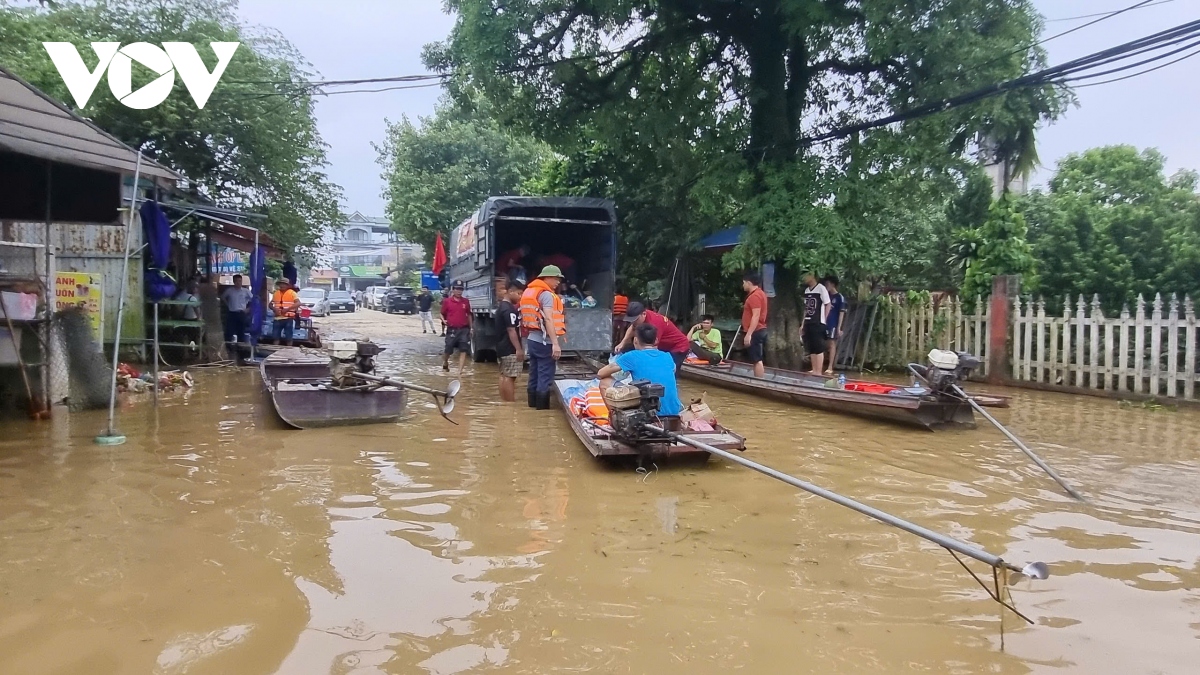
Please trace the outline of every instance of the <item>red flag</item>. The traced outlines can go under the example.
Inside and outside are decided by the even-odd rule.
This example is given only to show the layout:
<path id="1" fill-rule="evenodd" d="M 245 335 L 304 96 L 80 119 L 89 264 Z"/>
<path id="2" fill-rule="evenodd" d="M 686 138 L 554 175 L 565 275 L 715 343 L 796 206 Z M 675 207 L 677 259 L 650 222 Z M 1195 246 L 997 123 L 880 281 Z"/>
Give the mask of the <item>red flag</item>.
<path id="1" fill-rule="evenodd" d="M 439 232 L 436 237 L 435 250 L 432 263 L 432 271 L 434 275 L 440 275 L 448 260 L 447 255 L 445 250 L 441 233 Z"/>

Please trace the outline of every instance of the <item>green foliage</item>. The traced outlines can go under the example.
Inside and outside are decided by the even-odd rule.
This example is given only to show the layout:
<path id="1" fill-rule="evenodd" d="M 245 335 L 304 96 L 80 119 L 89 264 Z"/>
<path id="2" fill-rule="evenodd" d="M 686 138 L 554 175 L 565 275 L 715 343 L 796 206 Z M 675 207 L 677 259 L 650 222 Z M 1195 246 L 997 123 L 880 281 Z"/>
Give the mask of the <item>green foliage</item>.
<path id="1" fill-rule="evenodd" d="M 492 0 L 448 0 L 446 6 L 459 17 L 449 41 L 427 47 L 426 62 L 452 77 L 450 88 L 458 99 L 487 98 L 500 122 L 531 132 L 559 152 L 534 184 L 547 192 L 612 196 L 622 211 L 622 271 L 629 280 L 658 275 L 676 252 L 712 230 L 745 222 L 748 240 L 726 263 L 731 270 L 774 258 L 792 267 L 841 272 L 848 280 L 929 280 L 948 252 L 938 250 L 938 232 L 947 232 L 946 198 L 962 180 L 964 154 L 978 136 L 987 136 L 994 151 L 1020 166 L 1030 164 L 1034 125 L 1057 116 L 1069 98 L 1053 87 L 1014 92 L 936 115 L 819 144 L 805 143 L 812 135 L 1021 75 L 1044 64 L 1042 51 L 1025 48 L 1039 32 L 1040 22 L 1029 0 L 875 1 L 858 3 L 788 0 L 730 2 L 723 0 L 542 0 L 497 4 Z"/>
<path id="2" fill-rule="evenodd" d="M 978 232 L 988 217 L 993 195 L 993 183 L 980 166 L 974 166 L 966 173 L 964 185 L 949 203 L 942 229 L 935 233 L 937 251 L 935 259 L 939 264 L 934 269 L 931 287 L 948 289 L 961 287 L 964 273 L 969 262 L 977 256 L 980 242 Z"/>
<path id="3" fill-rule="evenodd" d="M 975 257 L 968 262 L 964 277 L 961 295 L 969 302 L 979 296 L 988 296 L 991 291 L 993 277 L 997 275 L 1021 275 L 1023 283 L 1033 286 L 1037 283 L 1035 275 L 1036 263 L 1027 236 L 1027 226 L 1024 218 L 1018 210 L 1014 198 L 1007 193 L 990 205 L 988 218 L 976 233 L 978 245 Z"/>
<path id="4" fill-rule="evenodd" d="M 1200 200 L 1196 193 L 1196 174 L 1184 171 L 1168 180 L 1163 173 L 1165 159 L 1155 150 L 1140 151 L 1130 146 L 1108 146 L 1063 158 L 1047 192 L 1034 192 L 1025 198 L 1020 207 L 1030 224 L 1030 236 L 1042 275 L 1036 290 L 1054 303 L 1067 294 L 1099 295 L 1110 312 L 1131 301 L 1139 294 L 1149 297 L 1157 292 L 1195 295 L 1200 289 Z"/>
<path id="5" fill-rule="evenodd" d="M 285 250 L 315 246 L 326 224 L 337 221 L 340 189 L 327 180 L 325 146 L 317 131 L 312 99 L 306 95 L 278 95 L 278 91 L 263 88 L 263 82 L 297 82 L 308 77 L 307 65 L 297 51 L 278 34 L 240 24 L 236 16 L 236 0 L 64 0 L 41 7 L 0 6 L 0 63 L 68 106 L 75 104 L 40 42 L 65 41 L 75 44 L 89 69 L 96 67 L 90 41 L 151 42 L 180 41 L 194 43 L 210 71 L 215 64 L 209 41 L 242 42 L 206 107 L 198 110 L 178 77 L 172 95 L 160 105 L 147 110 L 131 110 L 113 98 L 103 79 L 82 114 L 115 136 L 191 179 L 198 194 L 222 206 L 269 214 L 265 229 Z M 135 64 L 134 89 L 150 81 L 152 74 Z"/>
<path id="6" fill-rule="evenodd" d="M 444 100 L 433 115 L 414 124 L 405 117 L 395 123 L 388 123 L 386 141 L 376 148 L 386 184 L 387 212 L 394 228 L 410 241 L 422 243 L 431 257 L 436 232 L 447 234 L 475 210 L 487 197 L 519 194 L 523 183 L 539 171 L 550 152 L 545 146 L 526 135 L 503 128 L 486 110 L 469 110 Z"/>

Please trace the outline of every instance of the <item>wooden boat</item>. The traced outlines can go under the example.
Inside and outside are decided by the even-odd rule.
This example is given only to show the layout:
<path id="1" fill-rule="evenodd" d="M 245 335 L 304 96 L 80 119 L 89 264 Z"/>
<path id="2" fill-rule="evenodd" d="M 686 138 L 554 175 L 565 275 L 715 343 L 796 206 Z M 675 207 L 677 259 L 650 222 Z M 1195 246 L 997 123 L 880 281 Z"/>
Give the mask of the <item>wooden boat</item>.
<path id="1" fill-rule="evenodd" d="M 611 434 L 581 419 L 571 412 L 564 392 L 576 386 L 584 384 L 589 380 L 565 378 L 554 381 L 554 393 L 565 413 L 572 430 L 592 456 L 597 458 L 634 457 L 646 459 L 681 459 L 685 458 L 708 459 L 709 453 L 675 441 L 665 441 L 661 443 L 645 444 L 634 446 L 623 442 Z M 745 449 L 745 438 L 717 424 L 715 432 L 681 432 L 683 435 L 724 450 L 736 450 L 741 451 Z"/>
<path id="2" fill-rule="evenodd" d="M 262 360 L 260 368 L 263 384 L 270 396 L 278 416 L 287 424 L 298 429 L 394 422 L 404 413 L 407 402 L 407 390 L 398 387 L 366 385 L 360 388 L 343 389 L 333 388 L 330 377 L 330 357 L 323 353 L 293 347 L 279 350 Z"/>
<path id="3" fill-rule="evenodd" d="M 952 426 L 974 426 L 974 412 L 966 401 L 929 394 L 921 395 L 907 393 L 891 394 L 825 387 L 826 378 L 809 374 L 767 367 L 764 378 L 755 378 L 752 364 L 730 362 L 715 366 L 684 364 L 681 368 L 681 376 L 693 381 L 715 385 L 747 393 L 764 396 L 821 410 L 892 422 L 927 429 Z M 862 381 L 848 380 L 848 384 Z"/>

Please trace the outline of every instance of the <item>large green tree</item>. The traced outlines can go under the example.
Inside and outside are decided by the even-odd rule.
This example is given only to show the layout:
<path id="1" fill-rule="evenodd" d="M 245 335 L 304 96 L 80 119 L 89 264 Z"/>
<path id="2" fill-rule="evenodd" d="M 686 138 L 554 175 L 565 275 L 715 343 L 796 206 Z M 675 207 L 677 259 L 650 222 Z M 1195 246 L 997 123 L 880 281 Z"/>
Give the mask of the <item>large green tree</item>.
<path id="1" fill-rule="evenodd" d="M 82 114 L 121 139 L 189 178 L 197 195 L 224 206 L 268 214 L 266 231 L 287 250 L 303 249 L 315 245 L 327 224 L 337 222 L 340 191 L 326 176 L 326 148 L 317 130 L 312 98 L 300 84 L 312 75 L 302 56 L 277 33 L 246 26 L 236 16 L 236 0 L 60 0 L 40 8 L 0 1 L 0 63 L 71 107 L 75 103 L 40 42 L 61 41 L 74 43 L 89 69 L 96 67 L 96 57 L 88 43 L 99 41 L 127 43 L 178 41 L 193 43 L 210 71 L 217 61 L 207 43 L 218 41 L 242 43 L 205 108 L 199 110 L 178 77 L 170 98 L 147 111 L 127 108 L 113 97 L 102 79 Z M 155 76 L 135 63 L 134 90 Z"/>
<path id="2" fill-rule="evenodd" d="M 1033 192 L 1020 205 L 1030 225 L 1030 237 L 1041 272 L 1040 283 L 1033 289 L 1055 304 L 1065 295 L 1099 295 L 1110 311 L 1132 301 L 1138 293 L 1150 297 L 1156 292 L 1196 293 L 1200 286 L 1200 200 L 1196 195 L 1197 178 L 1194 172 L 1181 172 L 1168 179 L 1164 172 L 1165 158 L 1153 149 L 1141 151 L 1125 145 L 1096 148 L 1062 159 L 1046 191 Z"/>
<path id="3" fill-rule="evenodd" d="M 387 214 L 394 228 L 411 241 L 425 244 L 430 255 L 436 232 L 446 234 L 474 211 L 487 197 L 519 194 L 522 183 L 538 173 L 549 152 L 547 147 L 524 134 L 503 128 L 486 110 L 443 101 L 433 116 L 419 119 L 416 125 L 406 117 L 388 125 L 385 142 L 376 148 L 386 185 Z"/>
<path id="4" fill-rule="evenodd" d="M 428 48 L 427 63 L 451 76 L 454 93 L 484 92 L 503 121 L 526 129 L 554 145 L 575 143 L 582 129 L 602 141 L 633 137 L 636 148 L 644 125 L 678 146 L 702 144 L 697 136 L 708 118 L 737 152 L 716 162 L 702 156 L 701 170 L 689 177 L 687 165 L 673 184 L 713 183 L 715 197 L 695 201 L 724 204 L 731 221 L 748 225 L 746 241 L 728 263 L 731 268 L 771 259 L 781 263 L 772 318 L 772 348 L 778 363 L 794 362 L 797 333 L 796 272 L 802 269 L 878 274 L 909 253 L 932 224 L 912 216 L 945 202 L 945 181 L 961 171 L 963 153 L 980 134 L 1002 152 L 1028 155 L 1034 125 L 1060 111 L 1064 97 L 1048 88 L 1021 91 L 880 129 L 813 142 L 820 134 L 1021 75 L 1043 64 L 1043 52 L 1030 46 L 1041 26 L 1029 0 L 629 0 L 447 0 L 459 17 L 449 41 Z M 643 113 L 631 122 L 620 113 L 627 108 Z M 678 171 L 674 165 L 660 165 L 660 173 Z"/>

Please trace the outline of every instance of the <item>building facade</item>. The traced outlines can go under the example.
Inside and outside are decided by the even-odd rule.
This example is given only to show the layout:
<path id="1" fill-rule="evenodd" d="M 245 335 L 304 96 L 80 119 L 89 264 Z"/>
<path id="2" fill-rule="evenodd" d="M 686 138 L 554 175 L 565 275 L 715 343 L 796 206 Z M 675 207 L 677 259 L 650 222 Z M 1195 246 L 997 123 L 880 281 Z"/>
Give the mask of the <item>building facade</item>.
<path id="1" fill-rule="evenodd" d="M 318 256 L 318 266 L 308 272 L 307 283 L 315 286 L 352 291 L 385 284 L 388 276 L 418 268 L 424 258 L 423 246 L 403 241 L 391 227 L 389 219 L 365 216 L 357 211 L 351 214 L 328 235 Z"/>

